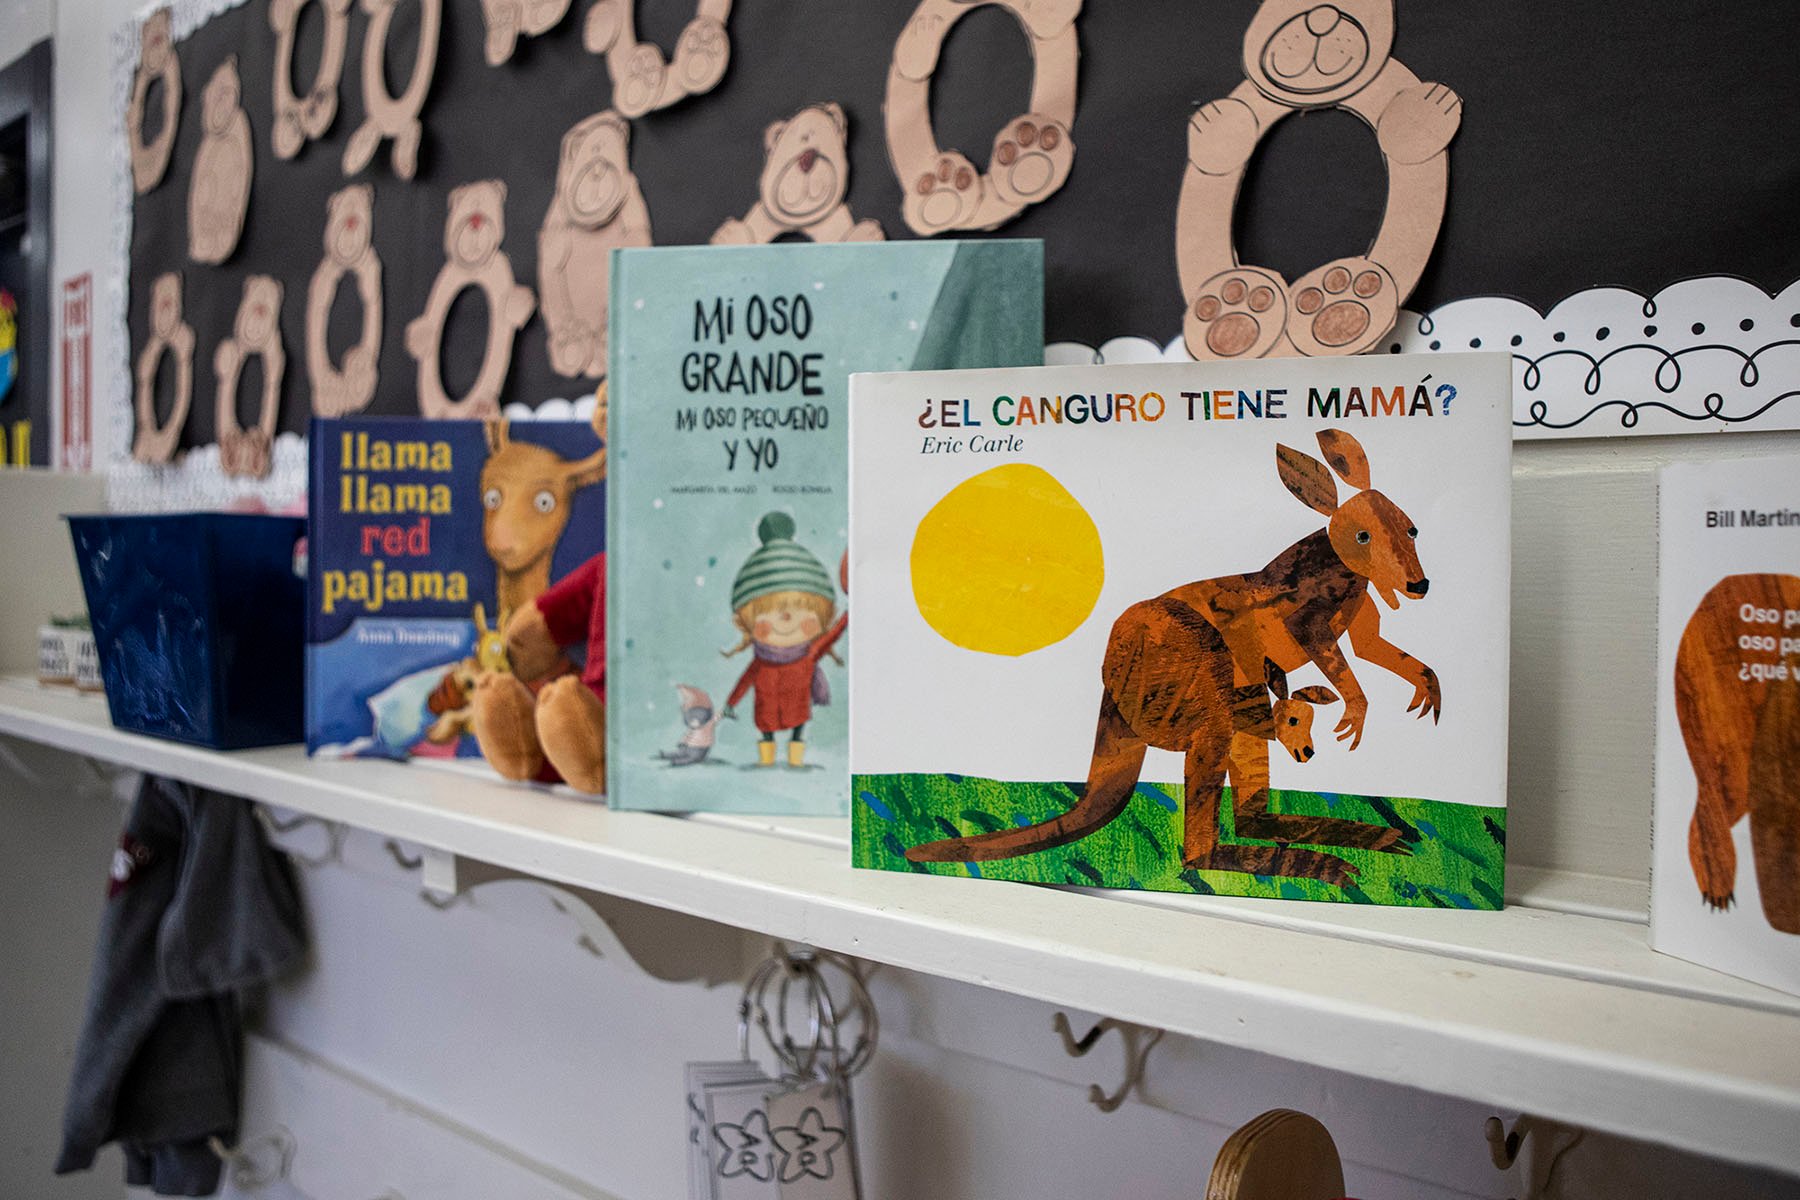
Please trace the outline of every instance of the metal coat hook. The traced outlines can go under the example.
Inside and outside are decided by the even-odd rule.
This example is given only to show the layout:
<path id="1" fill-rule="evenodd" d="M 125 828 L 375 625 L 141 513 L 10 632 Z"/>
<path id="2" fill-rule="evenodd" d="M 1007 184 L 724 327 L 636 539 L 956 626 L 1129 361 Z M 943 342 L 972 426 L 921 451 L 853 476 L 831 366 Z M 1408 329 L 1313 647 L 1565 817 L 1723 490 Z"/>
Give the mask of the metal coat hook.
<path id="1" fill-rule="evenodd" d="M 286 835 L 310 825 L 316 825 L 326 832 L 327 847 L 323 854 L 308 856 L 284 847 L 283 851 L 291 858 L 309 867 L 318 868 L 340 861 L 345 831 L 344 825 L 315 816 L 304 814 L 285 819 L 275 817 L 266 806 L 256 805 L 253 809 L 257 819 L 271 837 Z"/>
<path id="2" fill-rule="evenodd" d="M 207 1146 L 227 1168 L 231 1184 L 240 1191 L 256 1191 L 287 1178 L 297 1147 L 295 1136 L 285 1126 L 277 1126 L 273 1131 L 260 1137 L 244 1141 L 234 1148 L 227 1147 L 217 1136 L 208 1139 Z"/>
<path id="3" fill-rule="evenodd" d="M 384 848 L 397 865 L 405 870 L 419 870 L 424 864 L 424 859 L 422 855 L 415 854 L 410 856 L 405 853 L 400 843 L 395 839 L 390 838 L 383 841 Z"/>
<path id="4" fill-rule="evenodd" d="M 1509 1131 L 1498 1117 L 1489 1117 L 1483 1126 L 1491 1160 L 1497 1170 L 1509 1170 L 1516 1164 L 1527 1137 L 1535 1133 L 1540 1149 L 1559 1133 L 1573 1132 L 1573 1138 L 1555 1152 L 1543 1167 L 1541 1179 L 1528 1179 L 1524 1200 L 1541 1200 L 1548 1197 L 1557 1172 L 1565 1156 L 1585 1139 L 1588 1130 L 1543 1120 L 1526 1114 L 1520 1116 Z"/>
<path id="5" fill-rule="evenodd" d="M 1053 1017 L 1053 1028 L 1060 1035 L 1066 1053 L 1072 1057 L 1085 1056 L 1108 1030 L 1118 1029 L 1125 1044 L 1126 1074 L 1118 1089 L 1110 1094 L 1096 1084 L 1089 1084 L 1089 1099 L 1101 1112 L 1110 1113 L 1119 1108 L 1132 1089 L 1141 1083 L 1149 1053 L 1164 1035 L 1165 1030 L 1136 1025 L 1105 1017 L 1079 1039 L 1075 1039 L 1067 1013 L 1058 1011 Z"/>

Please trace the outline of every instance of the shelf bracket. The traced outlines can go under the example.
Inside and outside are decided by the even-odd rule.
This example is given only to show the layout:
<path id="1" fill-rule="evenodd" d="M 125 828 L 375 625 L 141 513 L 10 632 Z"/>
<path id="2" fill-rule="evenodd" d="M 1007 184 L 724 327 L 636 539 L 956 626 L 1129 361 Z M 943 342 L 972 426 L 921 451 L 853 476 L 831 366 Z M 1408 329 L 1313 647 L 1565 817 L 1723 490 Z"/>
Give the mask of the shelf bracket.
<path id="1" fill-rule="evenodd" d="M 1489 1117 L 1483 1126 L 1490 1159 L 1496 1170 L 1511 1170 L 1523 1156 L 1526 1160 L 1523 1171 L 1526 1190 L 1518 1200 L 1541 1200 L 1550 1196 L 1556 1174 L 1566 1155 L 1586 1138 L 1588 1130 L 1522 1113 L 1509 1131 L 1499 1117 Z M 1530 1155 L 1523 1154 L 1528 1137 L 1536 1144 Z"/>
<path id="2" fill-rule="evenodd" d="M 421 900 L 441 912 L 472 900 L 477 889 L 525 886 L 545 896 L 551 909 L 573 925 L 575 946 L 597 958 L 619 957 L 630 961 L 651 977 L 670 983 L 698 982 L 708 987 L 740 981 L 758 958 L 762 940 L 747 931 L 617 897 L 559 883 L 436 848 L 388 839 L 383 847 L 402 869 L 419 872 Z"/>
<path id="3" fill-rule="evenodd" d="M 1112 1018 L 1103 1018 L 1079 1039 L 1075 1038 L 1067 1014 L 1059 1011 L 1053 1017 L 1053 1028 L 1061 1038 L 1065 1052 L 1072 1057 L 1085 1056 L 1108 1030 L 1118 1030 L 1124 1043 L 1126 1075 L 1118 1088 L 1109 1094 L 1097 1084 L 1089 1084 L 1088 1098 L 1102 1113 L 1110 1113 L 1118 1109 L 1133 1088 L 1140 1086 L 1150 1050 L 1164 1037 L 1165 1030 L 1122 1022 Z"/>

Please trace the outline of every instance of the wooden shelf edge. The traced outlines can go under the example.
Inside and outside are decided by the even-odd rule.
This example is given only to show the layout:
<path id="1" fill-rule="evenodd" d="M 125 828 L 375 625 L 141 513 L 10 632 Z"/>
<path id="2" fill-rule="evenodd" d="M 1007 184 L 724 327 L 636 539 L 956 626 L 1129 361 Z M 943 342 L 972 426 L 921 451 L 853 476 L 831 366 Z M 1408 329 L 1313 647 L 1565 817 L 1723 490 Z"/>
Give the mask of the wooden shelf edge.
<path id="1" fill-rule="evenodd" d="M 614 811 L 555 794 L 378 762 L 315 763 L 293 747 L 225 754 L 115 731 L 94 699 L 0 682 L 0 732 L 177 778 L 546 878 L 769 934 L 1333 1069 L 1492 1103 L 1800 1176 L 1800 1013 L 1631 987 L 1617 980 L 1546 974 L 1511 964 L 1258 921 L 1215 907 L 1152 903 L 1064 890 L 852 870 L 826 827 L 769 822 L 691 820 Z M 1378 921 L 1405 921 L 1398 909 Z"/>

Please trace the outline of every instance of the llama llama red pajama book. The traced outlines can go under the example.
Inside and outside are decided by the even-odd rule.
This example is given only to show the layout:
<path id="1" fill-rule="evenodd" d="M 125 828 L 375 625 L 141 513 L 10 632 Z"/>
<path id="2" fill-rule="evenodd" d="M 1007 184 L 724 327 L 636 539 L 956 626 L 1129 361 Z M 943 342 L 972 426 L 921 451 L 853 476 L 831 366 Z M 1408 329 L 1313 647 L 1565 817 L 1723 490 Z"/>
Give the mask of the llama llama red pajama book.
<path id="1" fill-rule="evenodd" d="M 1503 905 L 1508 695 L 1510 368 L 1505 355 L 1444 355 L 861 375 L 852 379 L 851 587 L 864 635 L 851 681 L 853 849 L 858 866 L 1046 883 L 1474 909 Z"/>
<path id="2" fill-rule="evenodd" d="M 587 421 L 482 421 L 356 418 L 313 421 L 310 434 L 309 589 L 306 708 L 308 752 L 331 756 L 478 759 L 471 704 L 476 684 L 488 673 L 510 670 L 499 631 L 522 606 L 537 605 L 553 629 L 565 626 L 577 665 L 599 602 L 589 582 L 603 572 L 606 455 Z"/>

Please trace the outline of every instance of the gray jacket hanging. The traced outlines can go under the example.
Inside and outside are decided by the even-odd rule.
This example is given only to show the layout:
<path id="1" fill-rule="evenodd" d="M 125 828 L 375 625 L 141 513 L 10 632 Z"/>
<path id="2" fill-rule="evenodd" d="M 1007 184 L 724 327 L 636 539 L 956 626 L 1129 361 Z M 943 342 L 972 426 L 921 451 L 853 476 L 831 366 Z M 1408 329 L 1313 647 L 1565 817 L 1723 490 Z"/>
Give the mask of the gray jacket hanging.
<path id="1" fill-rule="evenodd" d="M 89 1168 L 102 1144 L 117 1140 L 126 1154 L 127 1182 L 166 1195 L 209 1195 L 217 1189 L 221 1163 L 208 1147 L 208 1138 L 236 1141 L 241 1077 L 239 990 L 272 980 L 305 953 L 305 935 L 297 887 L 286 858 L 270 848 L 247 800 L 149 776 L 143 780 L 112 862 L 108 904 L 102 919 L 85 1016 L 64 1117 L 64 1144 L 55 1169 L 59 1174 Z"/>

